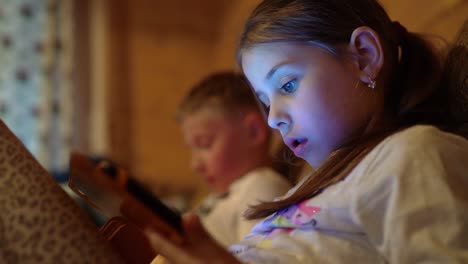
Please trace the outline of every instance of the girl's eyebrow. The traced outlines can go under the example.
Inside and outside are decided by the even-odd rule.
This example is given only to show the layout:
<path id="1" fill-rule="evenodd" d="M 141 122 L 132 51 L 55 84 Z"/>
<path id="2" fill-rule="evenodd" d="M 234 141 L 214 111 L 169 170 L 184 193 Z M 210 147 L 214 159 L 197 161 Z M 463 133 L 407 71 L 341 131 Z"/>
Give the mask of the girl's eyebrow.
<path id="1" fill-rule="evenodd" d="M 269 81 L 277 72 L 280 68 L 288 66 L 288 65 L 293 63 L 294 62 L 287 60 L 289 61 L 284 61 L 279 63 L 272 68 L 267 74 L 265 78 L 265 81 Z"/>
<path id="2" fill-rule="evenodd" d="M 277 71 L 278 69 L 284 66 L 290 62 L 286 61 L 285 62 L 281 62 L 273 67 L 267 74 L 265 78 L 266 81 L 270 80 L 274 75 Z"/>

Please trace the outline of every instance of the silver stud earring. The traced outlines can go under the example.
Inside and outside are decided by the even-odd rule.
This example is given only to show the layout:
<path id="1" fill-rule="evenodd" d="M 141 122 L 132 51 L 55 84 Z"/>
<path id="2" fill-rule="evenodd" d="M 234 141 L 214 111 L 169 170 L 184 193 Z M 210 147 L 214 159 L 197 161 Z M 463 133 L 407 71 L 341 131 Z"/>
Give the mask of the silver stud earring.
<path id="1" fill-rule="evenodd" d="M 375 89 L 376 85 L 376 81 L 369 75 L 368 77 L 369 79 L 369 83 L 367 84 L 369 88 L 374 89 Z"/>

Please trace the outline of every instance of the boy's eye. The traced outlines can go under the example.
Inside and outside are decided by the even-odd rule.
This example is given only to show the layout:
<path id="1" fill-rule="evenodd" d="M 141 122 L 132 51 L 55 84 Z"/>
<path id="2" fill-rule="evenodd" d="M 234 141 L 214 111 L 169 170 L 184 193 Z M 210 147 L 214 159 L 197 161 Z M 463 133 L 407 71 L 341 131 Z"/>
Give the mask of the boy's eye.
<path id="1" fill-rule="evenodd" d="M 213 142 L 213 138 L 211 137 L 200 137 L 202 138 L 198 138 L 195 143 L 196 147 L 200 149 L 206 149 L 210 148 Z"/>
<path id="2" fill-rule="evenodd" d="M 297 82 L 296 80 L 292 80 L 287 82 L 279 89 L 283 92 L 287 94 L 289 94 L 295 92 L 297 88 Z"/>

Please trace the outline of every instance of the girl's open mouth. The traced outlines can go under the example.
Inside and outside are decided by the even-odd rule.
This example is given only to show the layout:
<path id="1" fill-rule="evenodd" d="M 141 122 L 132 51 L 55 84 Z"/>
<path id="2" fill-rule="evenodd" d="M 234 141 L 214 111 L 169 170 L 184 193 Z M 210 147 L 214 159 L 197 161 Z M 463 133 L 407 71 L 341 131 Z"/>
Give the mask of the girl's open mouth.
<path id="1" fill-rule="evenodd" d="M 286 139 L 286 143 L 290 149 L 294 152 L 296 156 L 301 156 L 303 153 L 308 142 L 309 141 L 305 138 L 288 138 L 290 139 Z"/>

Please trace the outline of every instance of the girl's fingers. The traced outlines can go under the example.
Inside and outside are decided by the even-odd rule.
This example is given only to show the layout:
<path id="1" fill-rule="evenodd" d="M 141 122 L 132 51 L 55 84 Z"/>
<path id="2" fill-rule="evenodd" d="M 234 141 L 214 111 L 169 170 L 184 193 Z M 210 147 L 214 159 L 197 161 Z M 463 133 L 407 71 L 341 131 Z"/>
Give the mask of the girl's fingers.
<path id="1" fill-rule="evenodd" d="M 145 232 L 154 249 L 167 259 L 172 264 L 202 264 L 218 264 L 239 263 L 237 259 L 215 241 L 206 231 L 197 216 L 193 214 L 187 214 L 183 216 L 183 222 L 185 233 L 185 241 L 181 244 L 174 244 L 174 242 L 165 237 L 164 234 L 157 233 L 150 229 Z"/>
<path id="2" fill-rule="evenodd" d="M 172 242 L 180 244 L 183 240 L 182 236 L 173 228 L 161 218 L 156 215 L 146 207 L 132 197 L 128 197 L 122 202 L 120 210 L 122 214 L 130 221 L 142 229 L 150 229 L 156 231 L 160 234 L 171 240 Z"/>
<path id="3" fill-rule="evenodd" d="M 195 241 L 200 240 L 204 240 L 208 238 L 211 240 L 211 237 L 207 232 L 203 226 L 197 214 L 192 213 L 188 213 L 183 215 L 183 222 L 184 230 L 186 230 L 188 235 L 192 241 L 195 240 Z"/>
<path id="4" fill-rule="evenodd" d="M 202 263 L 187 254 L 181 249 L 176 246 L 155 232 L 150 230 L 145 230 L 145 233 L 154 249 L 170 261 L 171 264 L 200 264 Z"/>

